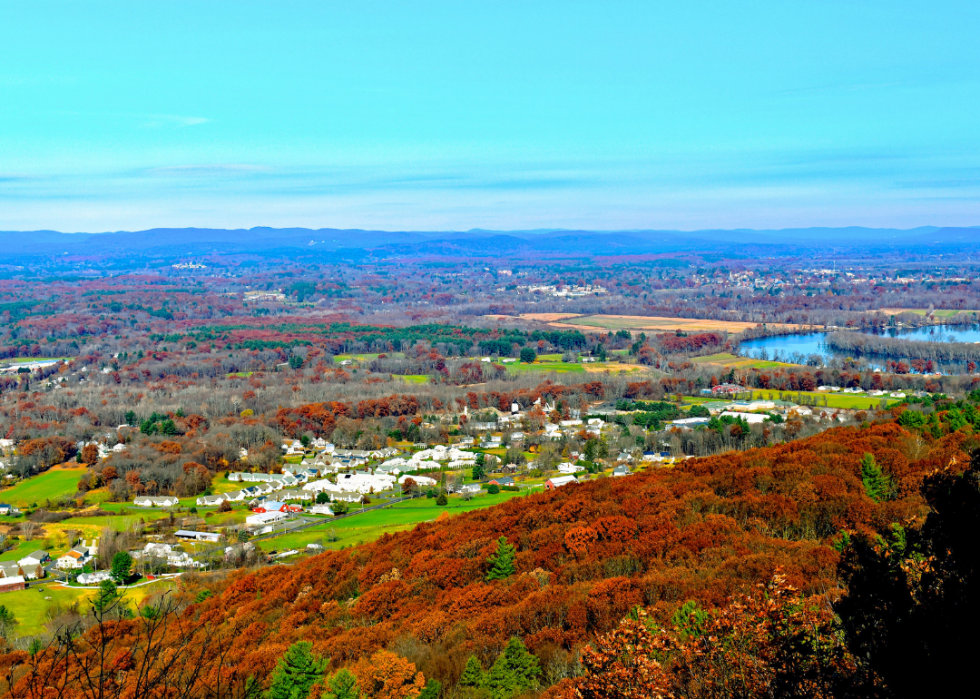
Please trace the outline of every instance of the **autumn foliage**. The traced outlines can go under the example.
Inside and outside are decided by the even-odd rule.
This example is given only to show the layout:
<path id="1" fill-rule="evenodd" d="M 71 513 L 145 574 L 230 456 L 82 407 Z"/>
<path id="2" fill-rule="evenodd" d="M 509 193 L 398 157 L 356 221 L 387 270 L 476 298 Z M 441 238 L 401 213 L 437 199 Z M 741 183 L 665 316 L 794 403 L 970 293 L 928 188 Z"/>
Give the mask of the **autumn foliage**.
<path id="1" fill-rule="evenodd" d="M 351 667 L 364 683 L 365 659 L 382 650 L 393 652 L 428 678 L 454 688 L 470 656 L 488 669 L 514 636 L 542 661 L 544 687 L 563 680 L 562 660 L 611 633 L 639 633 L 638 628 L 619 626 L 639 606 L 657 623 L 666 626 L 685 602 L 694 601 L 701 609 L 736 610 L 763 614 L 770 624 L 794 622 L 785 611 L 838 588 L 839 547 L 845 535 L 871 534 L 928 512 L 920 490 L 925 475 L 943 467 L 960 470 L 967 462 L 964 431 L 925 442 L 891 422 L 863 428 L 837 428 L 795 443 L 695 460 L 675 469 L 659 469 L 623 478 L 604 478 L 512 500 L 495 507 L 429 522 L 356 548 L 326 552 L 297 565 L 236 572 L 225 579 L 185 576 L 180 624 L 168 631 L 174 638 L 216 636 L 206 650 L 191 641 L 192 651 L 201 650 L 202 677 L 216 677 L 245 668 L 263 683 L 289 645 L 308 639 L 317 655 L 331 659 L 334 667 Z M 716 660 L 734 673 L 737 657 L 710 655 L 711 649 L 672 641 L 669 651 L 689 649 L 687 687 L 700 686 L 698 696 L 721 696 L 707 685 Z M 765 647 L 759 667 L 729 680 L 750 687 L 779 687 L 785 647 Z M 27 667 L 57 661 L 43 652 L 29 659 L 19 651 L 0 656 L 0 676 L 11 675 L 18 696 L 26 696 Z M 895 483 L 890 498 L 877 503 L 864 490 L 861 461 L 868 452 Z M 749 649 L 762 642 L 730 612 L 718 612 L 711 623 Z M 485 581 L 501 537 L 516 549 L 513 575 L 490 582 Z M 751 594 L 777 575 L 780 603 L 774 608 Z M 126 646 L 135 626 L 124 620 L 113 631 Z M 849 661 L 834 647 L 827 659 L 846 671 Z M 599 678 L 608 666 L 592 655 L 591 676 Z M 802 619 L 811 626 L 827 622 L 819 609 Z M 805 696 L 831 696 L 821 684 Z M 213 595 L 193 602 L 204 588 Z M 677 687 L 663 685 L 664 696 Z"/>

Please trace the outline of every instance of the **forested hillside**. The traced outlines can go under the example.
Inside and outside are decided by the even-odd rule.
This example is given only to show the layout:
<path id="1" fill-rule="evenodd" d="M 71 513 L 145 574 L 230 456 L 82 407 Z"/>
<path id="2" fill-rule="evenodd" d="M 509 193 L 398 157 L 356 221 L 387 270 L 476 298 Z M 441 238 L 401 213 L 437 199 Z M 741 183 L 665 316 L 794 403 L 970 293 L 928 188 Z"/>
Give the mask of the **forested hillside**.
<path id="1" fill-rule="evenodd" d="M 187 579 L 179 600 L 170 600 L 142 617 L 93 626 L 66 646 L 63 638 L 46 650 L 8 652 L 0 661 L 15 696 L 26 696 L 42 677 L 100 674 L 100 654 L 115 668 L 102 679 L 120 693 L 140 675 L 141 660 L 168 664 L 173 696 L 243 696 L 265 685 L 278 659 L 297 641 L 311 641 L 313 654 L 329 658 L 331 671 L 363 661 L 385 648 L 454 694 L 470 655 L 484 668 L 492 667 L 511 638 L 518 637 L 537 658 L 541 690 L 579 673 L 578 652 L 598 635 L 614 629 L 634 608 L 645 608 L 653 621 L 667 622 L 686 601 L 710 610 L 770 580 L 777 571 L 808 596 L 837 589 L 839 553 L 847 539 L 863 532 L 886 531 L 892 523 L 907 523 L 928 513 L 920 489 L 924 476 L 946 466 L 958 473 L 968 464 L 966 432 L 955 432 L 937 440 L 888 423 L 836 429 L 789 444 L 696 460 L 677 468 L 574 485 L 461 516 L 436 520 L 368 545 L 325 553 L 296 566 L 237 572 L 222 580 L 203 576 Z M 71 680 L 48 696 L 80 696 L 81 685 Z M 171 620 L 160 624 L 153 641 L 146 619 Z"/>

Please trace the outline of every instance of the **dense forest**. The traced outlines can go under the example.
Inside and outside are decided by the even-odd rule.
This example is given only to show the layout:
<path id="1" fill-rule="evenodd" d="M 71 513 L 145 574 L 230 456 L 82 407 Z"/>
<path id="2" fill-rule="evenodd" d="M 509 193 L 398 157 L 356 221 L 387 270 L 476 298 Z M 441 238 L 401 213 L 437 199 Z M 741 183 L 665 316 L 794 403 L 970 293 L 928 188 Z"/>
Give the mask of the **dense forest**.
<path id="1" fill-rule="evenodd" d="M 94 683 L 102 696 L 248 697 L 269 685 L 284 653 L 320 658 L 319 675 L 335 679 L 341 667 L 359 683 L 365 696 L 479 695 L 480 687 L 498 687 L 488 696 L 510 696 L 552 688 L 552 696 L 653 696 L 654 681 L 663 683 L 663 696 L 760 696 L 732 691 L 690 692 L 710 669 L 696 664 L 692 643 L 711 644 L 694 629 L 701 626 L 735 638 L 746 631 L 744 615 L 754 609 L 778 626 L 791 603 L 815 606 L 808 633 L 827 644 L 836 676 L 884 695 L 902 692 L 842 645 L 834 626 L 843 622 L 865 644 L 866 612 L 847 606 L 846 572 L 870 567 L 885 541 L 913 542 L 942 486 L 937 473 L 957 483 L 976 443 L 970 430 L 904 428 L 889 419 L 856 427 L 841 427 L 793 443 L 711 457 L 624 478 L 607 478 L 509 501 L 494 508 L 439 520 L 351 549 L 327 552 L 295 566 L 236 572 L 223 577 L 187 576 L 178 594 L 148 601 L 136 617 L 106 610 L 101 624 L 82 619 L 46 647 L 10 651 L 0 657 L 6 692 L 15 697 L 88 697 Z M 660 673 L 633 693 L 602 691 L 622 669 L 624 642 L 638 663 L 647 648 Z M 755 657 L 773 660 L 747 687 L 772 675 L 787 685 L 787 672 L 824 666 L 794 656 L 790 667 L 779 668 L 779 633 Z M 629 645 L 621 634 L 659 634 L 664 625 L 687 625 L 688 632 L 644 645 Z M 380 666 L 405 679 L 403 693 L 370 692 Z M 794 696 L 831 696 L 826 668 Z M 510 672 L 510 684 L 491 683 L 495 670 Z M 829 604 L 846 611 L 842 620 L 827 613 Z M 768 585 L 773 597 L 759 598 L 756 585 Z"/>

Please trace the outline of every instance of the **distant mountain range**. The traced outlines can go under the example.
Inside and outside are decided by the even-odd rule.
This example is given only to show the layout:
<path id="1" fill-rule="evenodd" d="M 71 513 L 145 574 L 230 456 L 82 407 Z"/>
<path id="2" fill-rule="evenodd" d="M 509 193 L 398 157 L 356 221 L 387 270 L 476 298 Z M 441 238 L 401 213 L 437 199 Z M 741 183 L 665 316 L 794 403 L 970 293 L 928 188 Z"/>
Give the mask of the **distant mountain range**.
<path id="1" fill-rule="evenodd" d="M 440 256 L 513 257 L 571 257 L 692 252 L 743 254 L 793 255 L 815 250 L 885 251 L 921 250 L 936 253 L 951 250 L 980 252 L 980 227 L 920 227 L 911 229 L 835 228 L 800 228 L 776 230 L 714 229 L 693 231 L 655 230 L 596 231 L 551 229 L 512 231 L 473 230 L 462 232 L 418 232 L 258 227 L 249 229 L 162 228 L 131 232 L 63 233 L 54 231 L 0 232 L 0 258 L 69 255 L 105 257 L 141 256 L 166 257 L 218 254 L 253 254 L 265 256 L 338 254 L 350 258 L 390 258 Z"/>

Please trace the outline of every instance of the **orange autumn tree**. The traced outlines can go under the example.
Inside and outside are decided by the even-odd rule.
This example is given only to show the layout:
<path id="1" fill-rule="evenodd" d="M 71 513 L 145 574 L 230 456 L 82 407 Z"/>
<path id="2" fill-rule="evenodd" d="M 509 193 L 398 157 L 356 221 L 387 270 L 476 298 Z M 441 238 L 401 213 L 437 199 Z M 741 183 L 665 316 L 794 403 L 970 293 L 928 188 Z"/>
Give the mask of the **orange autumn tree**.
<path id="1" fill-rule="evenodd" d="M 407 660 L 389 651 L 381 650 L 368 657 L 364 657 L 355 664 L 352 671 L 357 678 L 359 687 L 363 696 L 373 699 L 417 699 L 426 685 L 423 673 L 417 671 L 415 665 Z"/>
<path id="2" fill-rule="evenodd" d="M 754 593 L 737 598 L 716 612 L 698 614 L 695 622 L 689 606 L 674 618 L 673 628 L 658 628 L 643 609 L 638 608 L 613 631 L 601 636 L 582 653 L 584 676 L 556 688 L 552 696 L 562 699 L 717 699 L 739 697 L 789 697 L 803 699 L 834 699 L 875 696 L 881 683 L 864 672 L 845 646 L 830 605 L 821 597 L 805 598 L 778 573 Z"/>

